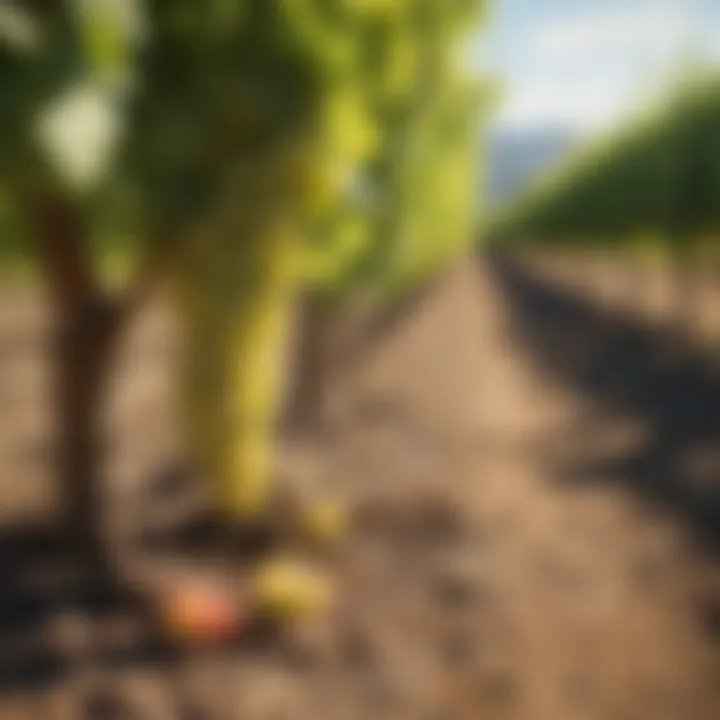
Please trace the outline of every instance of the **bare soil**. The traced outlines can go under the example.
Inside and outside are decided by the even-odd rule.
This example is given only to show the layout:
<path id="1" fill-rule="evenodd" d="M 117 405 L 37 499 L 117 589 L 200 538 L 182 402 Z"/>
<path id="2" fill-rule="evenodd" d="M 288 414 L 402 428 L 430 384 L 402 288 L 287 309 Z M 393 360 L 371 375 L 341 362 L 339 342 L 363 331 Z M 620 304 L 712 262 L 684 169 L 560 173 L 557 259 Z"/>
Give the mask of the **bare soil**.
<path id="1" fill-rule="evenodd" d="M 38 299 L 7 292 L 0 302 L 0 720 L 32 718 L 195 718 L 253 720 L 713 720 L 720 715 L 720 371 L 708 335 L 679 325 L 649 300 L 660 276 L 652 275 L 610 301 L 596 268 L 570 258 L 482 259 L 452 269 L 331 389 L 333 417 L 323 436 L 298 436 L 282 441 L 282 477 L 346 497 L 366 509 L 346 545 L 321 560 L 338 581 L 338 608 L 322 621 L 300 627 L 291 637 L 261 640 L 220 651 L 162 652 L 146 643 L 127 608 L 96 606 L 73 593 L 73 579 L 48 528 L 56 502 L 49 479 L 52 455 L 47 416 L 47 312 Z M 130 568 L 137 562 L 158 575 L 215 567 L 216 559 L 180 533 L 202 502 L 202 489 L 185 471 L 169 370 L 178 354 L 177 339 L 165 311 L 149 310 L 125 340 L 108 418 L 107 532 Z M 708 279 L 702 315 L 713 323 L 717 288 Z M 623 269 L 618 264 L 601 274 L 623 287 Z"/>

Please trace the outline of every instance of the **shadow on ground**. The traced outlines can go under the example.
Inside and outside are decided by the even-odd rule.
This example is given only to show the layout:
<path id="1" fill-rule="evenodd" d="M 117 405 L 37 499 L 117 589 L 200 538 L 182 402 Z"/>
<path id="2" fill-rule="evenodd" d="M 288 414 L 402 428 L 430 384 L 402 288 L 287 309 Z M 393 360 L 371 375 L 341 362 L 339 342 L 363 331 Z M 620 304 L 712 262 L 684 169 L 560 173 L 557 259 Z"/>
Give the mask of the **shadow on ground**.
<path id="1" fill-rule="evenodd" d="M 114 647 L 98 646 L 97 624 L 105 619 L 133 612 L 134 608 L 127 598 L 83 578 L 70 546 L 58 530 L 36 523 L 28 523 L 20 526 L 3 528 L 0 532 L 0 565 L 3 575 L 3 587 L 0 596 L 0 691 L 40 689 L 74 674 L 82 666 L 120 666 L 159 662 L 163 649 L 152 645 L 144 638 L 124 639 Z"/>
<path id="2" fill-rule="evenodd" d="M 625 314 L 609 312 L 569 291 L 536 277 L 530 268 L 509 258 L 495 257 L 490 262 L 495 280 L 508 301 L 510 325 L 518 343 L 542 372 L 570 387 L 593 406 L 612 415 L 639 421 L 645 430 L 642 441 L 622 450 L 605 452 L 591 449 L 558 469 L 558 481 L 572 485 L 597 482 L 615 483 L 637 493 L 643 500 L 659 506 L 693 531 L 704 549 L 716 554 L 720 549 L 720 369 L 702 348 L 683 342 L 670 332 Z"/>

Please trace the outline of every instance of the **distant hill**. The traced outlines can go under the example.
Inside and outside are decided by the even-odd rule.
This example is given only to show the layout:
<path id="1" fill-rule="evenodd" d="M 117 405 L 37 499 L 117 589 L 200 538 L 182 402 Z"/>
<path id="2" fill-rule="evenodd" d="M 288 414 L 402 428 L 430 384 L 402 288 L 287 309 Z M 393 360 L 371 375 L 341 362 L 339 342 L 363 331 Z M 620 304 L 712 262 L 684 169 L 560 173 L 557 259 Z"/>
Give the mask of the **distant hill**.
<path id="1" fill-rule="evenodd" d="M 502 202 L 523 189 L 527 182 L 539 171 L 552 165 L 574 146 L 578 138 L 572 131 L 564 128 L 549 127 L 517 130 L 496 130 L 491 133 L 489 140 L 488 174 L 486 184 L 486 196 L 490 204 L 495 205 Z"/>

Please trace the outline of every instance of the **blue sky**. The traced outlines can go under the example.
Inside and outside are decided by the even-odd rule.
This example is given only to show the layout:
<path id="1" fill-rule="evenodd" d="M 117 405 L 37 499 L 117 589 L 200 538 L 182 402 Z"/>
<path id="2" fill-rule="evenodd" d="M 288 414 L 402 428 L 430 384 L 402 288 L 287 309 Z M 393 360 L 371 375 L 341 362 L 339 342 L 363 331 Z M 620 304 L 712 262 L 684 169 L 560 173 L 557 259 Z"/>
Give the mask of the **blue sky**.
<path id="1" fill-rule="evenodd" d="M 505 83 L 502 105 L 495 123 L 503 127 L 527 127 L 562 124 L 582 132 L 600 130 L 617 122 L 664 87 L 690 54 L 702 55 L 720 63 L 720 0 L 491 0 L 490 26 L 485 30 L 485 39 L 476 43 L 474 57 L 502 77 Z"/>

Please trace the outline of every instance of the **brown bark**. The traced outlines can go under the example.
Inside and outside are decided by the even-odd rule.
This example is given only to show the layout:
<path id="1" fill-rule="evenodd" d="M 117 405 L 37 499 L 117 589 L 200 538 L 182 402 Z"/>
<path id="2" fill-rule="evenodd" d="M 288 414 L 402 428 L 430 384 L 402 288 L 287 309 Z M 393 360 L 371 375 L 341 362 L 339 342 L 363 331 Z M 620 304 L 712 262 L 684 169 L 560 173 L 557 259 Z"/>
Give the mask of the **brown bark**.
<path id="1" fill-rule="evenodd" d="M 33 203 L 26 209 L 36 232 L 39 252 L 51 298 L 56 307 L 68 310 L 85 304 L 89 298 L 96 294 L 96 287 L 93 279 L 90 262 L 84 247 L 84 234 L 78 213 L 67 203 L 54 199 L 45 199 L 40 202 Z"/>
<path id="2" fill-rule="evenodd" d="M 325 396 L 330 368 L 332 313 L 326 303 L 312 292 L 308 292 L 302 299 L 299 322 L 299 330 L 296 336 L 295 359 L 291 393 L 287 413 L 288 426 L 293 431 L 306 430 L 310 432 L 322 429 L 325 406 Z"/>
<path id="3" fill-rule="evenodd" d="M 675 310 L 674 322 L 679 333 L 684 334 L 688 326 L 688 322 L 692 323 L 695 309 L 695 291 L 692 273 L 692 265 L 686 253 L 677 250 L 673 253 L 672 262 L 672 268 L 674 291 L 673 303 Z"/>
<path id="4" fill-rule="evenodd" d="M 104 297 L 93 276 L 81 218 L 71 204 L 52 198 L 35 203 L 28 208 L 35 230 L 46 281 L 56 318 L 53 352 L 53 404 L 57 453 L 56 473 L 61 498 L 64 528 L 73 545 L 98 573 L 106 569 L 105 545 L 101 530 L 101 490 L 102 414 L 115 340 L 125 315 L 122 306 Z"/>
<path id="5" fill-rule="evenodd" d="M 102 480 L 101 476 L 102 430 L 102 413 L 109 378 L 114 342 L 118 328 L 118 315 L 114 308 L 98 300 L 91 300 L 87 305 L 74 308 L 72 312 L 60 317 L 57 330 L 55 350 L 55 392 L 54 401 L 58 448 L 57 478 L 64 507 L 63 517 L 70 535 L 84 556 L 98 569 L 105 567 L 103 554 L 105 543 L 102 534 Z"/>

